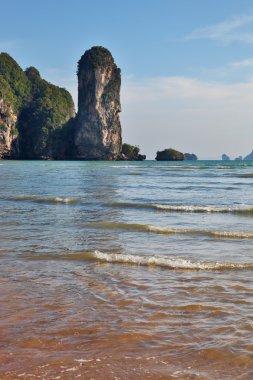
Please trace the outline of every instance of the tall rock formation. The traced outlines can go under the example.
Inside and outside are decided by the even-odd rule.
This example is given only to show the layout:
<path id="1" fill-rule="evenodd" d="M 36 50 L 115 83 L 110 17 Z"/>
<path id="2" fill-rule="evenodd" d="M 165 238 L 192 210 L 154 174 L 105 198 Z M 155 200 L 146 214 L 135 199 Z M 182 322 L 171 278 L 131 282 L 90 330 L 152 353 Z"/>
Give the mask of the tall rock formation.
<path id="1" fill-rule="evenodd" d="M 120 94 L 121 76 L 120 69 L 117 67 L 111 54 L 108 50 L 102 47 L 96 46 L 85 52 L 78 64 L 78 112 L 76 124 L 76 129 L 74 142 L 76 151 L 76 158 L 88 160 L 110 160 L 117 159 L 120 155 L 122 143 L 121 130 L 121 126 L 119 116 L 121 110 L 120 99 Z"/>

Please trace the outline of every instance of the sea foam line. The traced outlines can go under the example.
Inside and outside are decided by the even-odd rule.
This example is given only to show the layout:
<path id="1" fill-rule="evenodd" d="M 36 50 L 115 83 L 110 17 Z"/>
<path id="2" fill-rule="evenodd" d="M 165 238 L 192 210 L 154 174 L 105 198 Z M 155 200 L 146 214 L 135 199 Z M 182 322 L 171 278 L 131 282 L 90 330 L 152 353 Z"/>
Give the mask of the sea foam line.
<path id="1" fill-rule="evenodd" d="M 163 257 L 133 255 L 127 254 L 110 254 L 101 252 L 97 250 L 93 254 L 94 259 L 102 262 L 117 263 L 132 264 L 144 266 L 155 266 L 164 267 L 170 269 L 177 269 L 200 270 L 208 270 L 231 269 L 253 269 L 253 263 L 237 263 L 215 262 L 196 261 L 188 259 L 180 258 L 174 258 L 162 256 Z"/>
<path id="2" fill-rule="evenodd" d="M 233 207 L 225 206 L 221 207 L 215 206 L 210 206 L 188 205 L 181 205 L 159 204 L 140 203 L 122 202 L 111 202 L 106 204 L 107 205 L 112 207 L 139 208 L 155 209 L 158 210 L 170 212 L 195 213 L 232 213 L 249 214 L 253 214 L 253 206 L 237 206 Z"/>

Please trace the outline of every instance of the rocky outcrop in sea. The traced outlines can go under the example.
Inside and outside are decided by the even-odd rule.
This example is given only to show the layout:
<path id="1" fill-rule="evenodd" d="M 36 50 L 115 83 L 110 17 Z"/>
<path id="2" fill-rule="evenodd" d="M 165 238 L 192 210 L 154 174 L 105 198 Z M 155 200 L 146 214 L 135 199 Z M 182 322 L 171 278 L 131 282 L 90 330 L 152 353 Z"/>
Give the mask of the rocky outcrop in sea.
<path id="1" fill-rule="evenodd" d="M 121 131 L 121 127 L 119 115 L 121 110 L 120 97 L 121 76 L 120 69 L 117 67 L 111 54 L 108 50 L 102 47 L 94 47 L 86 51 L 79 61 L 78 66 L 78 110 L 74 143 L 76 152 L 76 158 L 90 160 L 115 160 L 120 156 L 122 143 Z"/>
<path id="2" fill-rule="evenodd" d="M 253 161 L 253 149 L 252 152 L 245 157 L 244 160 L 249 161 Z"/>

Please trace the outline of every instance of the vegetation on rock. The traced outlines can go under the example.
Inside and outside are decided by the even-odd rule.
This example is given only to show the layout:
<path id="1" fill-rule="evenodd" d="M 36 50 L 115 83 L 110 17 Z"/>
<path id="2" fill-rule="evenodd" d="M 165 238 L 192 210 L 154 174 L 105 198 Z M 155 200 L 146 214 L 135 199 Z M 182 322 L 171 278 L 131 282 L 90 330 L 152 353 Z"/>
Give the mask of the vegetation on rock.
<path id="1" fill-rule="evenodd" d="M 141 161 L 146 159 L 146 157 L 147 156 L 139 154 L 140 150 L 138 146 L 135 146 L 125 143 L 123 144 L 122 145 L 121 156 L 121 160 L 128 160 Z"/>
<path id="2" fill-rule="evenodd" d="M 23 70 L 8 53 L 0 53 L 0 158 L 33 159 L 64 159 L 68 158 L 85 159 L 130 160 L 144 160 L 146 156 L 140 154 L 138 147 L 127 144 L 122 144 L 120 119 L 119 115 L 121 111 L 120 98 L 121 72 L 115 63 L 111 53 L 103 47 L 95 46 L 84 53 L 78 63 L 78 81 L 79 85 L 78 106 L 78 114 L 75 118 L 74 104 L 70 94 L 64 89 L 56 86 L 41 78 L 39 71 L 34 66 Z"/>
<path id="3" fill-rule="evenodd" d="M 21 68 L 16 62 L 9 54 L 5 53 L 0 53 L 0 90 L 5 101 L 11 103 L 14 111 L 17 112 L 26 104 L 30 101 L 31 97 L 31 84 L 24 72 Z"/>
<path id="4" fill-rule="evenodd" d="M 60 139 L 59 134 L 59 130 L 63 129 L 65 134 L 65 125 L 74 115 L 74 104 L 71 96 L 66 90 L 41 79 L 39 72 L 36 68 L 31 67 L 23 71 L 13 58 L 6 53 L 0 53 L 0 84 L 1 98 L 5 105 L 5 109 L 9 108 L 10 112 L 16 115 L 15 125 L 11 124 L 12 131 L 15 131 L 19 149 L 15 154 L 15 158 L 37 158 L 52 157 L 57 158 L 58 154 L 55 141 Z M 11 127 L 6 112 L 1 115 L 1 123 L 2 129 Z M 62 143 L 67 143 L 62 138 Z"/>
<path id="5" fill-rule="evenodd" d="M 71 95 L 64 89 L 58 87 L 40 78 L 39 72 L 33 68 L 26 69 L 26 74 L 32 84 L 31 88 L 32 98 L 31 102 L 21 110 L 18 125 L 20 136 L 20 156 L 23 158 L 57 158 L 57 149 L 55 149 L 55 140 L 60 138 L 58 129 L 62 129 L 64 126 L 74 114 L 74 105 Z M 66 143 L 64 139 L 61 139 L 62 143 Z"/>
<path id="6" fill-rule="evenodd" d="M 78 65 L 77 74 L 79 77 L 81 70 L 89 66 L 94 67 L 92 68 L 106 67 L 113 64 L 116 66 L 114 62 L 114 60 L 109 50 L 101 46 L 95 46 L 85 52 L 82 56 L 78 62 Z M 120 74 L 120 70 L 118 67 L 119 72 Z"/>
<path id="7" fill-rule="evenodd" d="M 160 151 L 158 151 L 155 159 L 158 161 L 181 161 L 185 159 L 184 156 L 184 154 L 178 151 L 171 148 Z"/>

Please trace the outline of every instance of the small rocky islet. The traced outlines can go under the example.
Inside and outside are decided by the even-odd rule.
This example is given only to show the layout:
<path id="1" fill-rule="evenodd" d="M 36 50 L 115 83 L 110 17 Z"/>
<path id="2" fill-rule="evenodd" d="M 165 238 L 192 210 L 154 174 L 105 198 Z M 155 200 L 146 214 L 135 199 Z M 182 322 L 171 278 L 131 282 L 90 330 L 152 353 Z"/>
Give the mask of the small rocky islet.
<path id="1" fill-rule="evenodd" d="M 247 155 L 243 158 L 241 155 L 235 158 L 234 161 L 253 161 L 253 149 L 251 153 Z M 231 161 L 231 158 L 227 155 L 224 153 L 221 158 L 222 158 L 222 161 Z"/>

